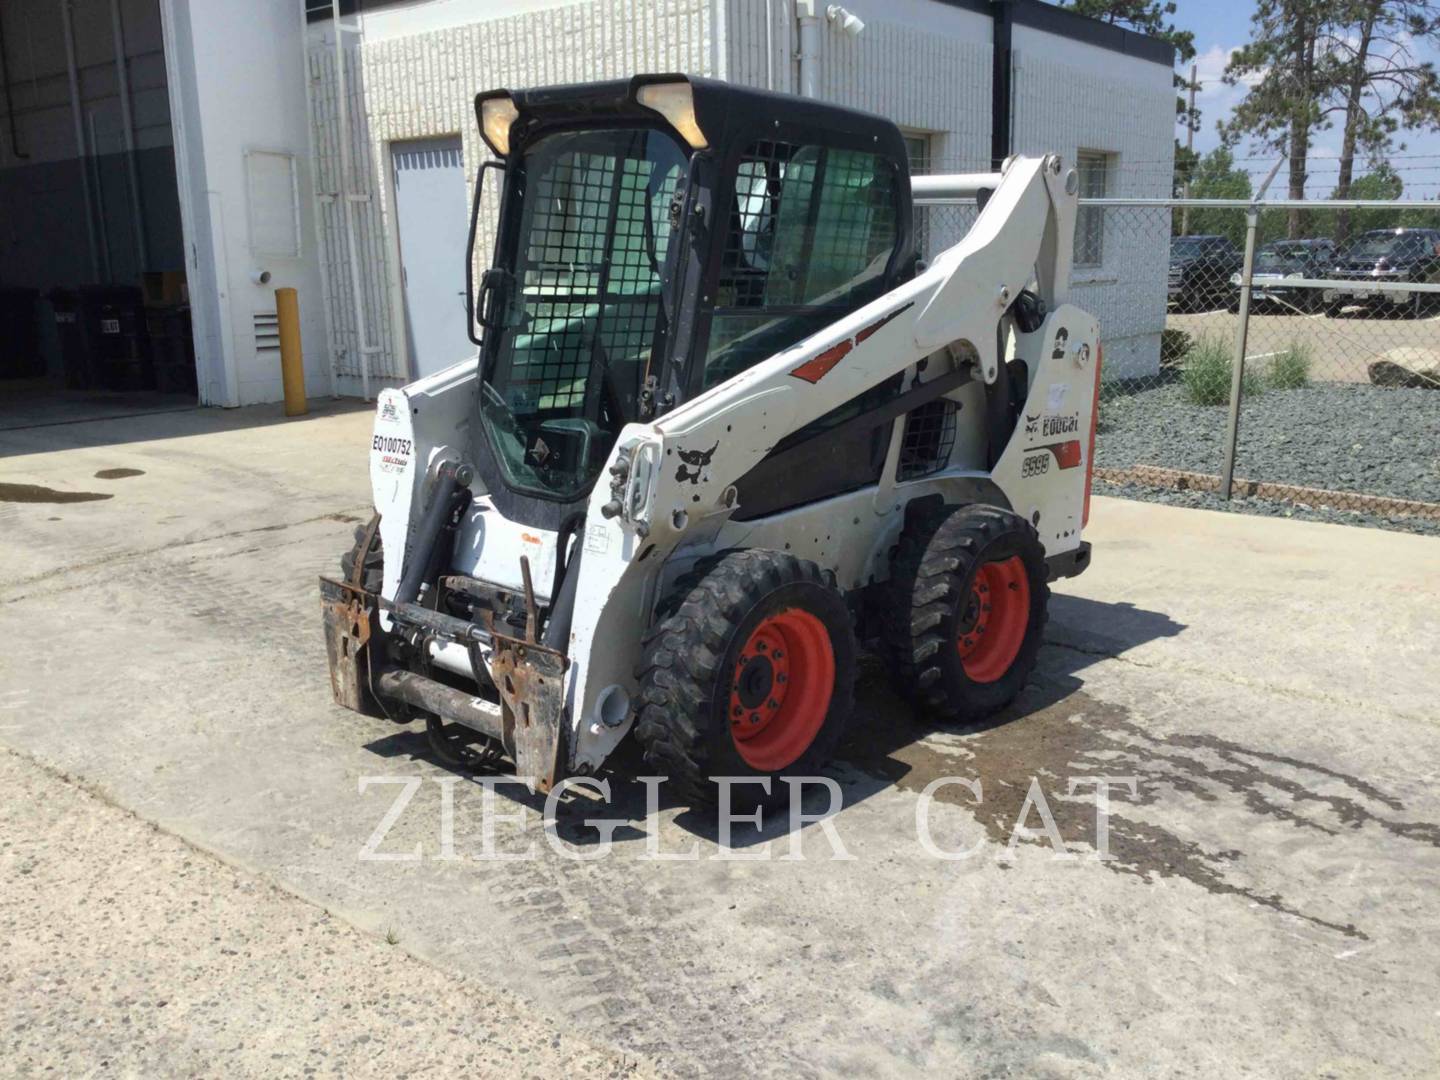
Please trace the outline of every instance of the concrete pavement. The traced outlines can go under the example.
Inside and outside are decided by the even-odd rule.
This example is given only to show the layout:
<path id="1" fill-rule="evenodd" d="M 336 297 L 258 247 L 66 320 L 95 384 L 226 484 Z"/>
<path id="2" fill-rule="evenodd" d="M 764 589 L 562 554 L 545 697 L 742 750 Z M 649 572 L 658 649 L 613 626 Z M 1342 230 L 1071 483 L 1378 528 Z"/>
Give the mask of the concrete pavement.
<path id="1" fill-rule="evenodd" d="M 670 807 L 647 817 L 644 789 L 616 770 L 610 804 L 580 802 L 562 811 L 561 836 L 597 850 L 580 817 L 621 818 L 611 857 L 580 863 L 551 853 L 533 801 L 512 789 L 493 801 L 524 823 L 492 822 L 496 853 L 539 853 L 509 863 L 477 858 L 486 845 L 484 791 L 433 764 L 415 733 L 338 710 L 329 701 L 314 587 L 367 513 L 367 413 L 341 410 L 286 425 L 276 409 L 168 414 L 0 433 L 0 483 L 110 499 L 0 502 L 1 742 L 78 776 L 141 817 L 377 936 L 393 928 L 403 949 L 444 970 L 532 1000 L 563 1029 L 687 1074 L 1096 1075 L 1247 1073 L 1266 1075 L 1428 1075 L 1440 1054 L 1435 927 L 1440 880 L 1440 730 L 1437 724 L 1440 542 L 1429 538 L 1097 499 L 1089 535 L 1097 551 L 1090 572 L 1057 588 L 1040 676 L 1009 715 L 980 729 L 938 732 L 917 724 L 872 663 L 863 674 L 858 715 L 838 771 L 847 805 L 832 821 L 853 861 L 835 862 L 822 829 L 803 830 L 804 861 L 780 861 L 789 844 L 777 827 L 735 834 L 738 854 L 771 854 L 767 861 L 718 860 L 713 825 Z M 976 850 L 958 862 L 932 858 L 917 835 L 918 792 L 942 776 L 978 777 L 983 791 L 945 785 L 928 817 L 935 845 Z M 1092 789 L 1070 783 L 1099 775 L 1135 781 L 1114 791 L 1104 862 Z M 411 799 L 373 850 L 416 859 L 360 858 L 403 785 L 363 777 L 419 778 Z M 1057 858 L 1031 795 L 1038 788 L 1068 858 Z M 440 829 L 445 798 L 454 799 L 453 859 Z M 696 847 L 698 861 L 653 861 L 649 845 L 670 854 Z M 1011 845 L 1020 812 L 1036 835 Z"/>

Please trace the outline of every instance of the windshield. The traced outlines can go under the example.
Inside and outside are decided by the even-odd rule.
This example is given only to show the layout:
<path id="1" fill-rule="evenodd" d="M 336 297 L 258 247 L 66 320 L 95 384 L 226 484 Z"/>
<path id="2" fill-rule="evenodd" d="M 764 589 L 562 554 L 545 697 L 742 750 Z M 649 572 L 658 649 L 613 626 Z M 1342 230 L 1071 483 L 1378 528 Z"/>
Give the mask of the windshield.
<path id="1" fill-rule="evenodd" d="M 1422 246 L 1419 236 L 1385 232 L 1362 235 L 1347 252 L 1347 257 L 1353 259 L 1377 259 L 1383 257 L 1412 257 L 1418 254 Z"/>
<path id="2" fill-rule="evenodd" d="M 1259 271 L 1282 272 L 1297 271 L 1305 268 L 1309 249 L 1299 245 L 1275 245 L 1264 249 L 1256 255 L 1255 269 Z"/>
<path id="3" fill-rule="evenodd" d="M 511 267 L 511 297 L 487 363 L 481 403 L 481 421 L 509 485 L 546 498 L 571 500 L 584 492 L 604 462 L 621 427 L 633 418 L 662 327 L 661 274 L 671 237 L 670 202 L 685 173 L 685 154 L 667 134 L 652 129 L 612 129 L 557 133 L 540 138 L 525 150 L 515 191 L 523 200 Z"/>
<path id="4" fill-rule="evenodd" d="M 1188 258 L 1194 258 L 1206 253 L 1207 249 L 1215 243 L 1207 238 L 1189 237 L 1172 238 L 1171 249 L 1171 257 Z"/>

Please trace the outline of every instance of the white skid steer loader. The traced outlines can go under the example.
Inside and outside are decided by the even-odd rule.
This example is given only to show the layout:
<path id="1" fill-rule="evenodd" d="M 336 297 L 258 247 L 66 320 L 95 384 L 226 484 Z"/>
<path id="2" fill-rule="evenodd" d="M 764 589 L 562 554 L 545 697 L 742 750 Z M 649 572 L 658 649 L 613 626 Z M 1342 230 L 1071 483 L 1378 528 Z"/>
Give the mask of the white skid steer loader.
<path id="1" fill-rule="evenodd" d="M 849 109 L 675 74 L 615 82 L 478 95 L 477 118 L 494 160 L 477 176 L 467 285 L 478 356 L 379 397 L 370 460 L 376 516 L 342 560 L 342 578 L 320 582 L 333 690 L 339 704 L 404 723 L 424 720 L 437 754 L 456 766 L 495 766 L 503 756 L 537 790 L 597 770 L 630 732 L 685 801 L 713 802 L 718 776 L 765 780 L 815 773 L 834 751 L 850 712 L 858 640 L 877 649 L 917 708 L 942 718 L 978 718 L 1011 702 L 1031 675 L 1041 643 L 1051 580 L 1083 571 L 1100 359 L 1096 319 L 1067 303 L 1077 177 L 1058 157 L 1011 157 L 999 172 L 910 179 L 903 137 L 892 122 Z M 977 198 L 974 225 L 927 266 L 916 257 L 912 202 L 916 192 Z M 493 268 L 468 287 L 481 190 L 488 170 L 503 176 Z"/>

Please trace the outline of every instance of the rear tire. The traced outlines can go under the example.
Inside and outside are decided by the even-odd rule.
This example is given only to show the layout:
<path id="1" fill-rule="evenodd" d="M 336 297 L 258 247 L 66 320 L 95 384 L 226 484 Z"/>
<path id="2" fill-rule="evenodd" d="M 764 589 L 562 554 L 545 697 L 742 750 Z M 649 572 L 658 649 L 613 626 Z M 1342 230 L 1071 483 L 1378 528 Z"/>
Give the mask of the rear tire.
<path id="1" fill-rule="evenodd" d="M 771 778 L 768 798 L 759 783 L 732 787 L 733 805 L 752 805 L 787 795 L 780 776 L 814 774 L 830 759 L 852 711 L 856 649 L 849 611 L 841 594 L 814 563 L 779 552 L 758 549 L 728 552 L 702 563 L 678 582 L 642 647 L 641 707 L 635 731 L 648 763 L 669 775 L 671 785 L 693 805 L 715 805 L 720 791 L 711 776 Z"/>
<path id="2" fill-rule="evenodd" d="M 1049 593 L 1044 550 L 1032 525 L 1013 513 L 985 505 L 939 507 L 919 514 L 907 524 L 893 559 L 888 633 L 897 688 L 925 712 L 945 721 L 980 719 L 1008 705 L 1026 685 L 1037 661 L 1047 615 Z"/>

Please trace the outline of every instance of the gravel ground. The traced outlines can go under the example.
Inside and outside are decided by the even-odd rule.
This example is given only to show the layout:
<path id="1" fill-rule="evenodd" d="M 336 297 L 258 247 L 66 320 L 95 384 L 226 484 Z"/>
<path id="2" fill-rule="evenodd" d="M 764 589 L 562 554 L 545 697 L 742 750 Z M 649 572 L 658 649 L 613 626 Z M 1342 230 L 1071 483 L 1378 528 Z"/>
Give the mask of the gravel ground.
<path id="1" fill-rule="evenodd" d="M 1296 390 L 1270 390 L 1244 401 L 1235 475 L 1244 478 L 1440 503 L 1440 392 L 1351 385 L 1316 385 Z M 1178 382 L 1104 400 L 1096 453 L 1096 466 L 1117 468 L 1148 465 L 1215 474 L 1222 464 L 1227 409 L 1189 404 Z M 1342 507 L 1302 507 L 1247 499 L 1231 508 L 1263 513 L 1430 532 L 1434 523 L 1353 513 Z M 1136 485 L 1104 485 L 1110 493 L 1183 505 L 1225 507 L 1216 496 L 1194 492 L 1165 492 Z"/>
<path id="2" fill-rule="evenodd" d="M 195 849 L 25 758 L 0 749 L 0 784 L 5 792 L 5 812 L 0 817 L 0 985 L 6 1004 L 0 1027 L 0 1073 L 7 1075 L 332 1075 L 637 1076 L 650 1074 L 635 1062 L 566 1034 L 518 1003 L 466 980 L 443 974 L 382 939 L 370 938 L 321 909 Z"/>

